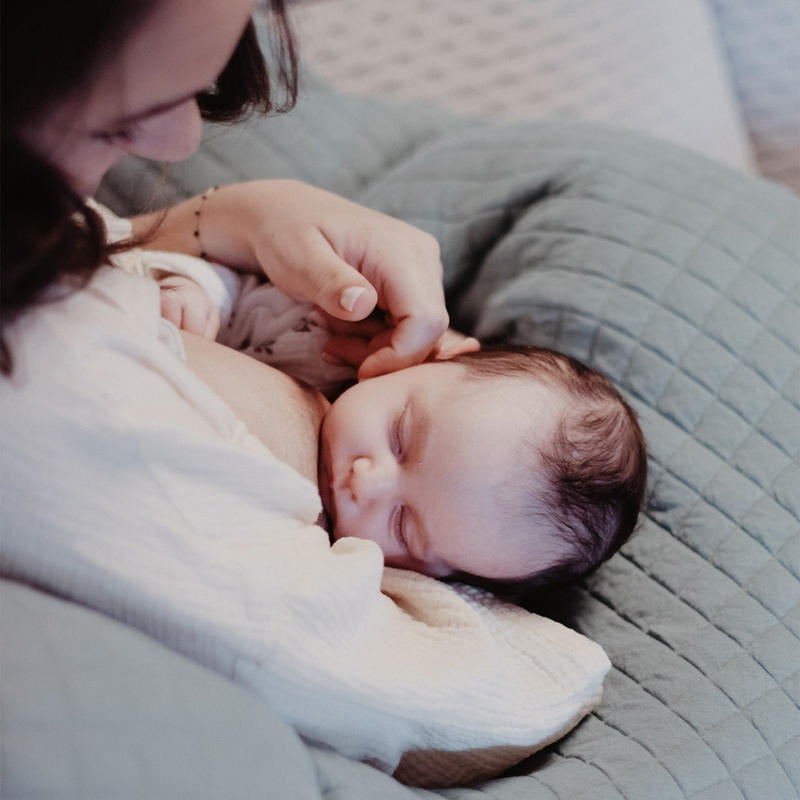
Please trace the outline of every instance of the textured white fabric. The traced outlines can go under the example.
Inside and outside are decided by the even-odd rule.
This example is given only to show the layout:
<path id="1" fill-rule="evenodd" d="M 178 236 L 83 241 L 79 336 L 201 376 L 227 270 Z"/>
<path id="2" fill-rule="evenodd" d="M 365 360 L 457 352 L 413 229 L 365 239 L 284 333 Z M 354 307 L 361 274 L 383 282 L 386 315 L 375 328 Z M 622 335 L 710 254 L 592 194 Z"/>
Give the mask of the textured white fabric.
<path id="1" fill-rule="evenodd" d="M 459 591 L 413 573 L 385 570 L 376 544 L 348 538 L 330 547 L 325 531 L 313 524 L 321 508 L 316 487 L 264 449 L 223 401 L 158 341 L 159 315 L 158 286 L 151 280 L 106 267 L 86 289 L 24 315 L 7 332 L 16 367 L 11 378 L 0 380 L 0 450 L 3 454 L 0 571 L 101 610 L 152 635 L 173 648 L 255 690 L 304 735 L 350 756 L 393 769 L 404 751 L 422 749 L 462 750 L 516 744 L 532 750 L 565 732 L 597 703 L 609 662 L 600 647 L 560 625 L 470 590 Z"/>
<path id="2" fill-rule="evenodd" d="M 752 155 L 705 1 L 645 2 L 638 0 L 467 0 L 410 0 L 394 3 L 371 0 L 318 0 L 293 6 L 303 62 L 339 89 L 399 100 L 423 100 L 463 113 L 499 120 L 545 117 L 591 120 L 646 132 L 684 145 L 742 170 L 753 170 Z"/>

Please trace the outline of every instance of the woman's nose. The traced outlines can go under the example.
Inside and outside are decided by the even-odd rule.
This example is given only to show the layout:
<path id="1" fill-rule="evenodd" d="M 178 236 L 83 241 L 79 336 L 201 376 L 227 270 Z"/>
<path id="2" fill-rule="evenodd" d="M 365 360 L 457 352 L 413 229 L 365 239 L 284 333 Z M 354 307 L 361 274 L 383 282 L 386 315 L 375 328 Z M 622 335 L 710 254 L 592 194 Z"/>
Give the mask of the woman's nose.
<path id="1" fill-rule="evenodd" d="M 351 467 L 349 488 L 354 501 L 361 505 L 381 500 L 388 500 L 393 498 L 396 492 L 397 480 L 396 468 L 387 462 L 382 462 L 365 457 L 359 457 L 354 460 Z"/>
<path id="2" fill-rule="evenodd" d="M 180 105 L 139 123 L 138 128 L 127 150 L 130 154 L 161 161 L 175 161 L 184 159 L 191 155 L 198 148 L 202 134 L 202 122 L 198 105 L 195 99 L 190 99 Z"/>

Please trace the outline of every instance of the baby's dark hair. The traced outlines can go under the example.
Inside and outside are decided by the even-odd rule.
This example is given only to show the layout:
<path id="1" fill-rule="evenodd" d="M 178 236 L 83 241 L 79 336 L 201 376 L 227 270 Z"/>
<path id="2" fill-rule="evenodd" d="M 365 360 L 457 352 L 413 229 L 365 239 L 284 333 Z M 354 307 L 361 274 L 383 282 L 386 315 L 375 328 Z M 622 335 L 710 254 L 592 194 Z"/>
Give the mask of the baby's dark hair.
<path id="1" fill-rule="evenodd" d="M 537 447 L 538 462 L 544 466 L 547 483 L 544 495 L 539 490 L 532 506 L 544 511 L 545 523 L 571 545 L 569 556 L 558 563 L 528 577 L 512 581 L 492 581 L 463 574 L 454 577 L 521 599 L 548 585 L 577 579 L 590 573 L 617 551 L 633 532 L 643 502 L 647 473 L 645 441 L 634 412 L 606 377 L 577 360 L 558 352 L 542 348 L 517 346 L 503 346 L 461 355 L 452 360 L 465 366 L 470 376 L 477 379 L 497 377 L 534 378 L 564 392 L 574 404 L 563 414 L 551 443 Z"/>

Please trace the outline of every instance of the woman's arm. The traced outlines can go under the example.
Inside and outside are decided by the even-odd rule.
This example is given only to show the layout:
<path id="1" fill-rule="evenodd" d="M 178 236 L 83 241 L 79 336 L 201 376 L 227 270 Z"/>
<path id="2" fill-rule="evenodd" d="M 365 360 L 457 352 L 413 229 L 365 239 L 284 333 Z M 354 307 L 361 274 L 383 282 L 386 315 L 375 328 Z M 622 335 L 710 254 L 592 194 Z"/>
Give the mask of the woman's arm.
<path id="1" fill-rule="evenodd" d="M 365 319 L 376 306 L 389 314 L 390 333 L 364 361 L 358 375 L 363 378 L 422 362 L 436 345 L 448 325 L 442 281 L 442 269 L 437 242 L 432 236 L 410 225 L 317 188 L 293 180 L 262 180 L 228 185 L 202 197 L 191 198 L 162 214 L 152 214 L 132 220 L 135 235 L 146 233 L 163 217 L 148 245 L 152 248 L 199 255 L 202 250 L 211 260 L 246 271 L 263 271 L 275 285 L 293 297 L 310 301 L 337 318 L 351 322 Z"/>
<path id="2" fill-rule="evenodd" d="M 225 195 L 224 202 L 219 203 L 220 197 L 213 198 L 215 193 L 194 196 L 167 209 L 137 216 L 130 219 L 134 237 L 146 236 L 145 247 L 151 250 L 183 253 L 199 257 L 203 251 L 213 260 L 244 272 L 260 272 L 261 268 L 248 241 L 249 235 L 240 233 L 241 219 L 237 218 L 238 198 L 231 187 L 223 187 Z M 201 223 L 203 228 L 202 239 L 198 236 Z"/>

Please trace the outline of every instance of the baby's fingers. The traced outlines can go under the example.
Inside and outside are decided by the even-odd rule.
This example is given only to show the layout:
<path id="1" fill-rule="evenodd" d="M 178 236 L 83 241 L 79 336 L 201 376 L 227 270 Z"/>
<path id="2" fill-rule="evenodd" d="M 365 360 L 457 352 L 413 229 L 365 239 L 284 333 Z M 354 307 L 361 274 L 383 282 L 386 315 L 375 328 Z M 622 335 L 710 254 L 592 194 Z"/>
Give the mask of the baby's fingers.
<path id="1" fill-rule="evenodd" d="M 181 328 L 186 331 L 205 338 L 209 320 L 211 308 L 211 306 L 199 303 L 193 304 L 184 301 L 182 308 L 182 321 Z"/>
<path id="2" fill-rule="evenodd" d="M 203 337 L 211 341 L 214 341 L 219 331 L 221 322 L 220 318 L 220 314 L 217 308 L 212 307 L 207 318 Z"/>
<path id="3" fill-rule="evenodd" d="M 370 339 L 388 328 L 387 324 L 382 313 L 378 314 L 374 313 L 362 321 L 352 322 L 338 319 L 316 307 L 309 315 L 309 319 L 314 320 L 321 324 L 335 336 L 356 337 L 364 339 Z"/>
<path id="4" fill-rule="evenodd" d="M 172 323 L 178 328 L 182 328 L 182 322 L 183 314 L 182 305 L 174 294 L 169 291 L 162 290 L 160 294 L 160 311 L 163 318 Z"/>
<path id="5" fill-rule="evenodd" d="M 374 344 L 381 339 L 379 348 L 374 347 L 359 369 L 359 380 L 398 370 L 421 363 L 426 359 L 441 336 L 447 328 L 448 320 L 446 313 L 439 317 L 434 316 L 427 320 L 411 317 L 400 320 L 395 327 L 372 339 Z"/>
<path id="6" fill-rule="evenodd" d="M 473 337 L 469 337 L 452 329 L 448 329 L 435 346 L 427 360 L 446 360 L 451 359 L 459 355 L 480 350 L 481 346 L 479 340 Z"/>

